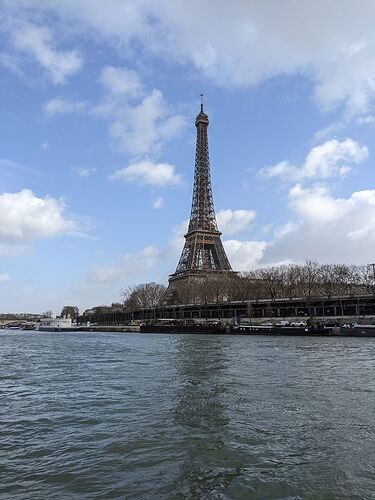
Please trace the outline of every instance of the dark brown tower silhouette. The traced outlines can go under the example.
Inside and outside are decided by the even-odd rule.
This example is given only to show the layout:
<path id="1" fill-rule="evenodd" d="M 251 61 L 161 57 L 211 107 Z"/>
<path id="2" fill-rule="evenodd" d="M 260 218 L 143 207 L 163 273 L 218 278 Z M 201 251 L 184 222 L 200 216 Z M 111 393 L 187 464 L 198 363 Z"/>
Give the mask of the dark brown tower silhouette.
<path id="1" fill-rule="evenodd" d="M 226 274 L 234 275 L 220 238 L 222 232 L 218 230 L 213 201 L 211 183 L 207 131 L 209 123 L 208 116 L 204 113 L 202 95 L 201 98 L 201 109 L 195 121 L 197 132 L 194 185 L 190 220 L 187 234 L 185 236 L 185 244 L 178 264 L 175 273 L 169 276 L 169 288 L 174 288 L 174 285 L 181 285 L 193 279 Z"/>

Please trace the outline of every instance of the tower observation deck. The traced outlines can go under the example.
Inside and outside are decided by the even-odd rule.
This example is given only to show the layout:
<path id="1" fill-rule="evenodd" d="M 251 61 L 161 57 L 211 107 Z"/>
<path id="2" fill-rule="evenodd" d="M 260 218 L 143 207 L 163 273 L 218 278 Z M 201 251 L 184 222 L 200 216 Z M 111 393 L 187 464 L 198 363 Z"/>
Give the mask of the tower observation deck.
<path id="1" fill-rule="evenodd" d="M 197 132 L 194 181 L 191 212 L 188 230 L 185 236 L 185 243 L 175 272 L 169 277 L 169 288 L 186 284 L 190 281 L 202 278 L 221 276 L 225 274 L 233 276 L 237 274 L 232 270 L 220 237 L 222 233 L 218 229 L 213 201 L 211 181 L 207 130 L 209 123 L 208 117 L 203 108 L 203 100 L 201 95 L 201 109 L 195 120 Z"/>

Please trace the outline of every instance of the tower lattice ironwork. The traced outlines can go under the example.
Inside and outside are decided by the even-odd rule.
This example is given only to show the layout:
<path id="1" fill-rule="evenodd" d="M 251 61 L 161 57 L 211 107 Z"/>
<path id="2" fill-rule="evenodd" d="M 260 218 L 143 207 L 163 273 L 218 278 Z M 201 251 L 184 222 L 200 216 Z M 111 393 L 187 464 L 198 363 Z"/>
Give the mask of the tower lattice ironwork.
<path id="1" fill-rule="evenodd" d="M 169 281 L 170 287 L 176 284 L 201 277 L 222 275 L 223 273 L 234 275 L 220 237 L 222 233 L 218 229 L 214 207 L 211 182 L 207 129 L 209 124 L 208 117 L 203 108 L 203 100 L 201 95 L 201 108 L 195 122 L 197 133 L 194 182 L 191 213 L 187 234 L 185 236 L 185 244 L 175 272 L 170 277 Z"/>

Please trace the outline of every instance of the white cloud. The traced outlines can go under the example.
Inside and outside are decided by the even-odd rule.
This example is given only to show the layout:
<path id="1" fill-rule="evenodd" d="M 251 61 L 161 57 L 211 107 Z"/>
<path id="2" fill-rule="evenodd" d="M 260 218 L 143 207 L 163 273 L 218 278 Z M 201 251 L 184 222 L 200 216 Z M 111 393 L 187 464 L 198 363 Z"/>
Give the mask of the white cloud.
<path id="1" fill-rule="evenodd" d="M 336 2 L 317 1 L 283 2 L 276 0 L 228 3 L 221 2 L 218 9 L 216 0 L 207 0 L 199 5 L 199 16 L 196 3 L 181 0 L 153 2 L 143 1 L 109 0 L 105 2 L 56 0 L 49 2 L 42 0 L 15 0 L 7 4 L 9 9 L 25 6 L 38 12 L 51 9 L 66 22 L 75 25 L 78 33 L 91 31 L 93 37 L 108 41 L 118 49 L 120 55 L 128 56 L 129 50 L 134 42 L 151 54 L 184 64 L 190 64 L 218 85 L 242 87 L 256 84 L 279 75 L 302 75 L 313 83 L 315 100 L 321 108 L 327 109 L 344 104 L 348 113 L 363 113 L 368 109 L 375 92 L 375 33 L 373 28 L 375 12 L 375 6 L 373 0 L 361 0 L 361 10 L 355 0 L 341 0 L 339 16 Z M 50 47 L 48 36 L 39 35 L 31 37 L 33 50 L 41 60 L 50 64 L 50 57 L 43 56 L 45 46 Z M 73 52 L 71 65 L 77 65 Z M 43 40 L 37 44 L 34 38 Z"/>
<path id="2" fill-rule="evenodd" d="M 185 219 L 184 221 L 177 225 L 172 228 L 172 236 L 169 242 L 169 248 L 172 254 L 178 258 L 183 248 L 185 240 L 184 236 L 187 232 L 189 223 L 189 219 Z"/>
<path id="3" fill-rule="evenodd" d="M 117 95 L 127 95 L 131 97 L 137 97 L 141 94 L 142 86 L 138 73 L 123 67 L 105 66 L 107 67 L 102 68 L 99 80 L 102 85 L 112 94 Z"/>
<path id="4" fill-rule="evenodd" d="M 255 211 L 251 210 L 239 210 L 223 209 L 217 212 L 217 219 L 219 230 L 225 235 L 231 235 L 239 232 L 247 228 L 253 221 L 256 216 Z"/>
<path id="5" fill-rule="evenodd" d="M 375 190 L 366 190 L 354 192 L 348 198 L 334 198 L 327 188 L 316 186 L 307 189 L 298 184 L 289 191 L 289 206 L 291 210 L 291 220 L 274 231 L 274 238 L 270 241 L 243 241 L 233 240 L 223 241 L 228 257 L 234 270 L 246 271 L 260 266 L 277 265 L 281 263 L 302 262 L 309 258 L 325 263 L 343 263 L 366 264 L 374 261 L 375 235 Z"/>
<path id="6" fill-rule="evenodd" d="M 344 262 L 365 263 L 373 260 L 372 249 L 375 243 L 375 212 L 375 190 L 356 191 L 348 198 L 334 197 L 328 187 L 316 184 L 311 187 L 304 186 L 302 182 L 311 179 L 325 179 L 335 176 L 343 176 L 354 166 L 368 159 L 368 149 L 349 138 L 342 141 L 334 139 L 312 149 L 301 166 L 297 166 L 285 161 L 263 170 L 262 174 L 271 177 L 281 177 L 289 181 L 301 181 L 289 189 L 288 202 L 292 218 L 274 231 L 274 239 L 266 247 L 261 261 L 262 265 L 276 264 L 282 262 L 299 262 L 309 258 L 325 262 Z"/>
<path id="7" fill-rule="evenodd" d="M 348 117 L 341 118 L 339 120 L 335 121 L 326 126 L 322 128 L 317 130 L 314 134 L 313 138 L 313 142 L 316 144 L 321 142 L 331 137 L 338 137 L 347 126 L 350 121 Z"/>
<path id="8" fill-rule="evenodd" d="M 279 239 L 284 237 L 298 228 L 297 224 L 291 221 L 290 221 L 275 229 L 274 234 L 275 239 Z"/>
<path id="9" fill-rule="evenodd" d="M 294 220 L 290 222 L 287 231 L 281 231 L 264 252 L 263 263 L 279 262 L 285 260 L 302 261 L 309 257 L 323 262 L 340 262 L 364 264 L 373 261 L 373 249 L 375 245 L 375 190 L 367 190 L 355 192 L 348 198 L 334 198 L 326 188 L 316 186 L 312 188 L 307 188 L 297 185 L 289 191 L 289 204 L 292 211 Z"/>
<path id="10" fill-rule="evenodd" d="M 16 21 L 11 31 L 11 37 L 13 44 L 17 50 L 30 54 L 48 73 L 55 84 L 61 84 L 65 83 L 66 78 L 78 72 L 83 63 L 82 58 L 77 51 L 62 51 L 56 49 L 51 30 L 45 26 L 38 26 L 26 21 Z"/>
<path id="11" fill-rule="evenodd" d="M 41 145 L 41 148 L 44 150 L 48 150 L 50 146 L 50 144 L 49 143 L 45 141 L 45 143 L 44 141 Z"/>
<path id="12" fill-rule="evenodd" d="M 160 252 L 155 246 L 151 245 L 134 254 L 126 254 L 117 265 L 103 266 L 98 267 L 91 272 L 87 279 L 87 285 L 98 285 L 103 286 L 116 283 L 124 285 L 131 280 L 136 279 L 137 281 L 140 279 L 157 264 L 160 258 Z"/>
<path id="13" fill-rule="evenodd" d="M 84 111 L 87 107 L 85 103 L 81 101 L 75 101 L 59 96 L 51 99 L 44 103 L 43 109 L 45 114 L 50 117 L 60 114 L 74 113 L 77 112 Z"/>
<path id="14" fill-rule="evenodd" d="M 265 249 L 268 244 L 264 241 L 248 241 L 228 240 L 224 240 L 223 243 L 232 267 L 236 271 L 248 271 L 259 266 Z"/>
<path id="15" fill-rule="evenodd" d="M 9 281 L 9 274 L 7 273 L 4 273 L 0 274 L 0 283 L 5 283 L 5 282 Z"/>
<path id="16" fill-rule="evenodd" d="M 72 170 L 77 176 L 82 177 L 88 177 L 96 172 L 96 168 L 94 167 L 72 167 Z"/>
<path id="17" fill-rule="evenodd" d="M 0 255 L 9 255 L 19 254 L 23 252 L 28 244 L 38 239 L 51 237 L 74 230 L 76 226 L 74 222 L 64 217 L 65 204 L 62 199 L 57 199 L 47 196 L 43 198 L 37 198 L 28 188 L 15 193 L 3 193 L 0 197 Z"/>
<path id="18" fill-rule="evenodd" d="M 116 147 L 133 155 L 139 156 L 151 153 L 158 153 L 165 142 L 178 135 L 187 122 L 182 114 L 173 114 L 161 91 L 157 89 L 151 90 L 148 94 L 143 91 L 143 87 L 138 74 L 134 71 L 123 68 L 106 66 L 102 70 L 99 80 L 108 92 L 104 100 L 96 105 L 89 105 L 82 101 L 73 100 L 60 96 L 51 99 L 44 104 L 43 109 L 45 114 L 50 117 L 60 114 L 83 112 L 91 113 L 109 121 L 109 135 Z"/>
<path id="19" fill-rule="evenodd" d="M 362 2 L 360 14 L 355 1 L 343 0 L 340 4 L 340 16 L 337 15 L 337 5 L 320 0 L 313 2 L 283 2 L 273 0 L 266 2 L 239 2 L 234 5 L 222 3 L 219 11 L 212 0 L 200 5 L 200 16 L 195 15 L 195 5 L 180 2 L 164 3 L 158 14 L 161 23 L 168 31 L 169 39 L 173 40 L 173 44 L 166 44 L 166 51 L 173 52 L 176 57 L 188 60 L 219 84 L 239 86 L 250 85 L 281 74 L 302 74 L 308 76 L 315 85 L 314 94 L 317 103 L 323 108 L 330 108 L 345 103 L 349 111 L 361 112 L 368 107 L 375 88 L 375 69 L 373 18 L 375 14 L 375 5 L 369 0 Z M 319 29 L 319 37 L 315 36 Z"/>
<path id="20" fill-rule="evenodd" d="M 185 118 L 181 115 L 175 115 L 171 113 L 163 96 L 160 90 L 154 89 L 138 103 L 132 106 L 123 101 L 120 106 L 118 101 L 110 101 L 97 108 L 97 113 L 103 113 L 103 111 L 108 115 L 111 121 L 109 128 L 111 138 L 120 149 L 135 155 L 142 155 L 152 152 L 158 152 L 163 144 L 168 140 L 176 136 L 186 124 Z"/>
<path id="21" fill-rule="evenodd" d="M 175 172 L 175 167 L 167 163 L 154 163 L 148 160 L 144 160 L 139 162 L 131 164 L 123 168 L 116 171 L 108 177 L 112 180 L 121 180 L 127 183 L 134 183 L 142 185 L 148 185 L 160 187 L 164 187 L 176 185 L 180 185 L 182 182 L 181 175 Z"/>
<path id="22" fill-rule="evenodd" d="M 375 123 L 375 116 L 371 115 L 365 115 L 367 116 L 362 116 L 357 119 L 357 122 L 360 124 L 369 124 L 371 125 Z"/>
<path id="23" fill-rule="evenodd" d="M 155 198 L 152 203 L 153 209 L 159 209 L 163 208 L 164 204 L 164 198 L 160 196 L 156 198 Z"/>
<path id="24" fill-rule="evenodd" d="M 330 195 L 327 188 L 317 186 L 310 189 L 304 188 L 300 185 L 296 185 L 289 191 L 289 203 L 294 212 L 299 216 L 313 224 L 318 224 L 320 225 L 329 222 L 335 222 L 340 213 L 345 208 L 340 201 L 333 198 Z"/>
<path id="25" fill-rule="evenodd" d="M 335 176 L 343 176 L 350 172 L 353 165 L 357 165 L 365 161 L 368 157 L 368 148 L 348 138 L 341 141 L 333 139 L 311 149 L 302 165 L 298 166 L 287 161 L 283 161 L 274 165 L 266 167 L 260 171 L 262 175 L 269 178 L 276 177 L 280 177 L 288 181 L 300 181 L 308 179 L 324 179 Z"/>

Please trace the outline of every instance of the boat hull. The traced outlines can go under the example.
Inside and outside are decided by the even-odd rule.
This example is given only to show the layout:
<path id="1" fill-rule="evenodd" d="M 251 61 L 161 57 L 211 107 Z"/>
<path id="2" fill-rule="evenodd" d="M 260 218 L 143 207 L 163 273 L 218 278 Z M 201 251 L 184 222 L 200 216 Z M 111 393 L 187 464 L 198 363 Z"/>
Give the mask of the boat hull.
<path id="1" fill-rule="evenodd" d="M 375 337 L 375 330 L 374 326 L 356 326 L 358 327 L 348 328 L 343 328 L 345 327 L 340 328 L 340 336 L 359 337 Z"/>
<path id="2" fill-rule="evenodd" d="M 225 325 L 207 325 L 203 324 L 187 325 L 181 325 L 177 324 L 175 325 L 165 324 L 167 325 L 159 324 L 146 324 L 140 326 L 140 333 L 160 333 L 183 334 L 224 334 L 229 333 L 229 328 Z"/>
<path id="3" fill-rule="evenodd" d="M 290 336 L 328 336 L 332 334 L 332 329 L 328 328 L 320 328 L 298 327 L 293 327 L 283 326 L 279 327 L 275 326 L 266 326 L 247 325 L 243 326 L 239 326 L 233 329 L 231 333 L 238 335 L 267 335 Z"/>
<path id="4" fill-rule="evenodd" d="M 52 327 L 46 326 L 45 327 L 41 327 L 37 328 L 37 331 L 50 332 L 71 332 L 79 330 L 79 328 L 75 327 L 69 327 L 63 328 L 65 327 L 58 328 L 60 327 L 56 327 L 50 326 Z"/>

